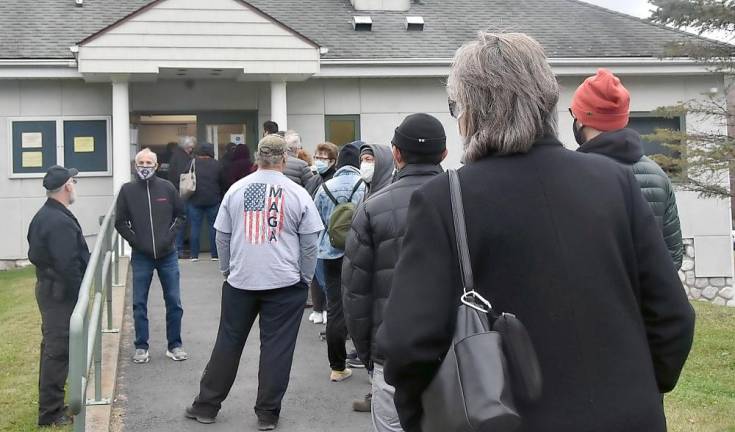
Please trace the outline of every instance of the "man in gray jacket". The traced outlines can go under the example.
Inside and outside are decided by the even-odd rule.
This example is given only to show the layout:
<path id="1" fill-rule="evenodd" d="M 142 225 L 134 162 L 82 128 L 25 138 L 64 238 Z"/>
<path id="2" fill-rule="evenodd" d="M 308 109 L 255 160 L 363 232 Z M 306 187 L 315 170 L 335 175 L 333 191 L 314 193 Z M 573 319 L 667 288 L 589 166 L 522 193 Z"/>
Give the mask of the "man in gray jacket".
<path id="1" fill-rule="evenodd" d="M 285 168 L 283 174 L 301 186 L 305 187 L 314 174 L 306 162 L 297 158 L 298 153 L 302 147 L 300 135 L 292 130 L 286 131 L 285 138 L 288 149 L 288 154 Z"/>
<path id="2" fill-rule="evenodd" d="M 678 271 L 682 264 L 684 250 L 674 189 L 668 176 L 654 161 L 644 155 L 643 144 L 640 136 L 636 131 L 626 128 L 629 118 L 630 95 L 619 79 L 606 69 L 600 69 L 595 76 L 588 78 L 576 91 L 572 100 L 570 111 L 574 119 L 573 129 L 579 152 L 600 154 L 613 159 L 620 163 L 631 167 L 643 193 L 644 197 L 650 204 L 663 236 L 675 267 Z"/>

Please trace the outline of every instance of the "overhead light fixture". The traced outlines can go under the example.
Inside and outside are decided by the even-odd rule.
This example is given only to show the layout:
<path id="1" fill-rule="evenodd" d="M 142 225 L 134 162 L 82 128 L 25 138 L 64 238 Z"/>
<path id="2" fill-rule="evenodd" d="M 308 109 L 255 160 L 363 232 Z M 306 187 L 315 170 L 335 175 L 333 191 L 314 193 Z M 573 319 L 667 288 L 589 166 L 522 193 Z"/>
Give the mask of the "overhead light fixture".
<path id="1" fill-rule="evenodd" d="M 352 24 L 355 31 L 371 31 L 372 27 L 372 20 L 370 16 L 353 16 Z"/>

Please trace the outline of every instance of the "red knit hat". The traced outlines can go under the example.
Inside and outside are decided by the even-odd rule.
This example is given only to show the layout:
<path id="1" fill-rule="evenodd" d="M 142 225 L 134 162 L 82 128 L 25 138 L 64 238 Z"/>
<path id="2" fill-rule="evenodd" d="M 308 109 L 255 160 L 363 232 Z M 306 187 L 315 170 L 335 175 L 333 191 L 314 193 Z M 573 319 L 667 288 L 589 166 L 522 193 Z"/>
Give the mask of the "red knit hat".
<path id="1" fill-rule="evenodd" d="M 582 124 L 604 132 L 623 128 L 628 124 L 629 118 L 630 95 L 619 79 L 610 70 L 600 68 L 596 75 L 588 78 L 578 87 L 572 99 L 571 110 L 578 121 Z"/>

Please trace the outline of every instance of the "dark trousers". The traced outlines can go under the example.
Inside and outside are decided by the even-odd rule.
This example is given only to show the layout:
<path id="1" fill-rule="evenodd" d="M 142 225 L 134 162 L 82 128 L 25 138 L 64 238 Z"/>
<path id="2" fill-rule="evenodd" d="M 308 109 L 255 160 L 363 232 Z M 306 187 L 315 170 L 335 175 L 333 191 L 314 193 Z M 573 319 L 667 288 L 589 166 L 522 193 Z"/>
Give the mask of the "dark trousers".
<path id="1" fill-rule="evenodd" d="M 183 312 L 180 297 L 180 274 L 177 255 L 175 251 L 164 258 L 154 259 L 133 249 L 131 260 L 131 264 L 133 271 L 133 310 L 135 333 L 135 349 L 149 349 L 149 323 L 147 313 L 147 308 L 149 292 L 154 270 L 156 270 L 161 283 L 166 310 L 166 325 L 168 345 L 169 350 L 182 346 L 181 335 L 181 323 Z"/>
<path id="2" fill-rule="evenodd" d="M 193 404 L 194 410 L 208 416 L 216 416 L 229 392 L 235 380 L 244 346 L 255 319 L 259 315 L 260 337 L 260 357 L 258 377 L 258 390 L 255 408 L 256 414 L 280 416 L 282 399 L 288 387 L 296 341 L 307 295 L 307 286 L 301 282 L 286 288 L 258 291 L 248 291 L 235 288 L 224 282 L 222 289 L 221 316 L 217 338 L 212 354 L 203 374 L 200 384 L 200 391 Z"/>
<path id="3" fill-rule="evenodd" d="M 329 361 L 331 369 L 337 371 L 343 371 L 346 366 L 346 351 L 345 346 L 347 335 L 347 330 L 344 316 L 341 283 L 342 258 L 328 260 L 323 260 L 325 281 L 327 298 L 327 316 L 326 335 Z"/>
<path id="4" fill-rule="evenodd" d="M 322 313 L 326 308 L 326 297 L 324 292 L 315 278 L 311 281 L 310 291 L 313 308 L 314 312 Z"/>
<path id="5" fill-rule="evenodd" d="M 201 225 L 206 216 L 207 221 L 207 229 L 209 236 L 211 257 L 218 258 L 215 240 L 215 230 L 214 225 L 219 209 L 219 203 L 209 206 L 198 206 L 188 203 L 188 213 L 191 223 L 190 239 L 191 253 L 191 258 L 198 258 L 200 250 L 200 239 Z"/>
<path id="6" fill-rule="evenodd" d="M 63 414 L 65 393 L 64 388 L 68 373 L 69 357 L 69 323 L 76 301 L 76 295 L 52 293 L 54 281 L 41 279 L 36 285 L 35 293 L 42 320 L 42 339 L 40 351 L 39 382 L 39 409 L 38 424 L 43 425 L 50 424 Z"/>

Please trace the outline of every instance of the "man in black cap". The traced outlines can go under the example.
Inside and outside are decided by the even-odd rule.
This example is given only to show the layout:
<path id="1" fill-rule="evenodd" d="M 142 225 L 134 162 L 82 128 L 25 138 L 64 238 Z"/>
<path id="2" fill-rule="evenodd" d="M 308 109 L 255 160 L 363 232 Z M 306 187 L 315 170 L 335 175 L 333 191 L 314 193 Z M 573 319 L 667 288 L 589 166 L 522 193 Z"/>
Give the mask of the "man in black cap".
<path id="1" fill-rule="evenodd" d="M 397 172 L 395 181 L 362 203 L 356 212 L 347 241 L 342 271 L 342 288 L 347 326 L 360 358 L 368 369 L 373 371 L 372 397 L 368 395 L 365 400 L 356 401 L 353 406 L 356 411 L 367 411 L 372 403 L 372 413 L 375 430 L 379 432 L 394 432 L 402 430 L 393 401 L 394 389 L 385 382 L 383 375 L 383 358 L 377 350 L 376 333 L 383 320 L 383 309 L 389 295 L 393 277 L 393 269 L 398 260 L 407 223 L 407 212 L 412 193 L 442 171 L 440 164 L 447 155 L 444 127 L 435 117 L 421 113 L 408 116 L 395 131 L 392 141 L 392 153 Z"/>
<path id="2" fill-rule="evenodd" d="M 46 173 L 43 183 L 48 199 L 35 215 L 30 224 L 27 238 L 29 243 L 29 259 L 36 267 L 37 282 L 35 289 L 36 297 L 42 319 L 42 340 L 40 353 L 39 390 L 39 410 L 38 425 L 43 426 L 55 426 L 71 424 L 72 420 L 64 410 L 64 387 L 68 372 L 69 321 L 76 303 L 82 279 L 88 263 L 90 254 L 79 223 L 68 208 L 75 200 L 76 169 L 53 166 Z"/>

